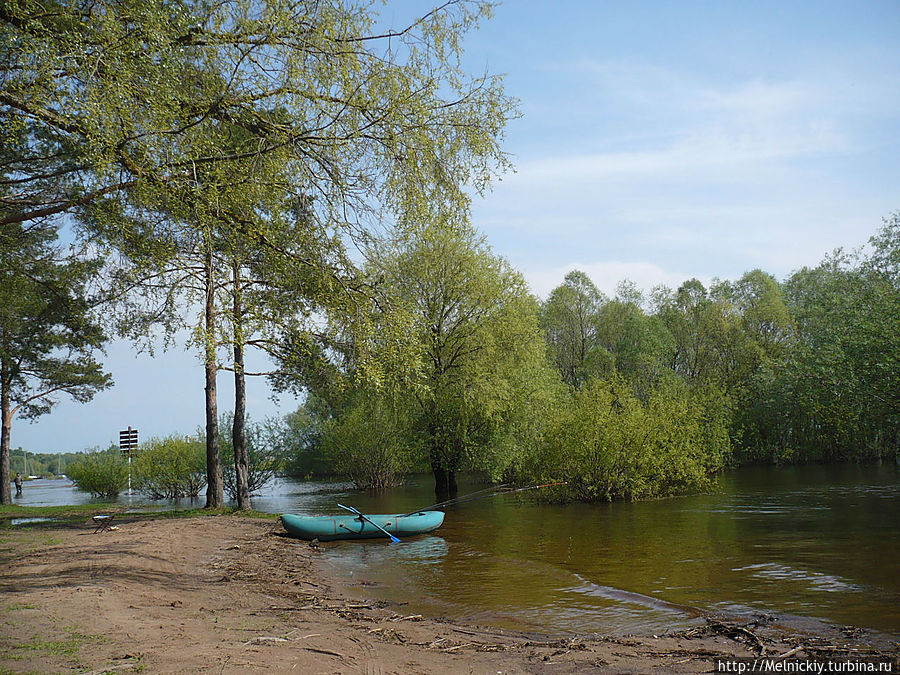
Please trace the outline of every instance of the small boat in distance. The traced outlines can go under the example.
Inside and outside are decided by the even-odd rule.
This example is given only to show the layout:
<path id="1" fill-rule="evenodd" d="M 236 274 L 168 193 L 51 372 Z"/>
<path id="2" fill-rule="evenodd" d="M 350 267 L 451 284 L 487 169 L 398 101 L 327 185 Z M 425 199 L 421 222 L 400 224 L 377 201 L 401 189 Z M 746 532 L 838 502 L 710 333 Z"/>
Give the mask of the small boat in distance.
<path id="1" fill-rule="evenodd" d="M 386 537 L 386 532 L 398 537 L 418 535 L 436 530 L 443 523 L 444 513 L 440 511 L 424 511 L 410 514 L 398 514 L 330 516 L 303 516 L 291 514 L 281 514 L 281 521 L 287 533 L 291 536 L 307 540 L 317 539 L 323 541 Z"/>

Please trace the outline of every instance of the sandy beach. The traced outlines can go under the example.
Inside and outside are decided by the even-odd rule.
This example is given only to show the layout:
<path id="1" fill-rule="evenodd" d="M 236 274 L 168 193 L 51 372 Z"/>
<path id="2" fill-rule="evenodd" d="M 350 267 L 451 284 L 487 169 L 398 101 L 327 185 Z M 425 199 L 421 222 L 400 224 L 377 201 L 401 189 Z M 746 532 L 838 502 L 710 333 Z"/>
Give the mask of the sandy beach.
<path id="1" fill-rule="evenodd" d="M 626 673 L 715 672 L 714 659 L 758 655 L 820 656 L 837 653 L 876 653 L 849 630 L 839 645 L 833 638 L 789 635 L 770 628 L 711 622 L 703 629 L 674 635 L 613 638 L 595 634 L 558 639 L 449 622 L 440 618 L 406 614 L 402 605 L 393 606 L 367 598 L 365 583 L 340 578 L 319 561 L 320 553 L 306 542 L 288 539 L 277 521 L 231 516 L 119 521 L 116 529 L 96 534 L 90 521 L 67 526 L 4 530 L 0 535 L 0 552 L 3 629 L 0 633 L 0 672 L 177 673 L 490 673 Z"/>

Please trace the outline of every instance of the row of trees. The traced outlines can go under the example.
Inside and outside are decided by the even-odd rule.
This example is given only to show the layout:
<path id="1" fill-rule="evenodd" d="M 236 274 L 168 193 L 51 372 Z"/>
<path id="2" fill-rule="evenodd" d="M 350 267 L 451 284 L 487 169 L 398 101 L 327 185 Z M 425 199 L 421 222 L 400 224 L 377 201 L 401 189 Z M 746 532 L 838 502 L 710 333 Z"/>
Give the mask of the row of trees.
<path id="1" fill-rule="evenodd" d="M 708 290 L 697 280 L 688 281 L 676 291 L 658 287 L 646 298 L 624 283 L 614 299 L 605 298 L 583 273 L 571 272 L 542 307 L 542 320 L 558 372 L 570 387 L 578 389 L 593 378 L 621 374 L 641 396 L 658 381 L 675 378 L 692 389 L 720 391 L 729 409 L 729 433 L 737 462 L 867 459 L 898 454 L 900 398 L 900 214 L 886 220 L 867 248 L 853 253 L 836 252 L 816 267 L 800 269 L 781 283 L 764 271 L 752 270 L 736 281 L 716 281 Z"/>
<path id="2" fill-rule="evenodd" d="M 631 366 L 605 356 L 595 373 L 579 372 L 577 383 L 566 382 L 571 366 L 554 369 L 545 336 L 552 331 L 547 321 L 561 289 L 543 307 L 529 292 L 522 276 L 491 251 L 482 237 L 470 228 L 436 223 L 404 232 L 374 250 L 365 271 L 383 300 L 373 311 L 374 330 L 353 340 L 335 361 L 328 380 L 311 386 L 312 396 L 294 418 L 306 429 L 306 460 L 296 462 L 302 469 L 324 464 L 349 475 L 359 487 L 384 487 L 399 482 L 404 474 L 427 466 L 433 473 L 438 497 L 455 495 L 460 471 L 476 471 L 494 480 L 569 482 L 559 496 L 587 500 L 649 497 L 703 488 L 728 457 L 727 414 L 721 397 L 708 387 L 694 389 L 648 374 L 653 369 L 622 329 L 644 315 L 632 304 L 590 319 L 605 324 L 615 314 L 620 323 L 607 326 L 610 336 L 630 351 Z M 382 366 L 380 381 L 356 377 L 355 349 L 366 339 L 363 354 L 376 354 Z M 567 282 L 591 283 L 582 275 L 574 274 Z"/>
<path id="3" fill-rule="evenodd" d="M 207 485 L 205 437 L 202 430 L 192 436 L 171 435 L 163 438 L 153 438 L 145 442 L 134 452 L 131 464 L 115 445 L 105 450 L 96 450 L 74 455 L 67 473 L 79 489 L 99 497 L 115 497 L 130 485 L 134 490 L 153 499 L 197 498 Z M 258 491 L 283 469 L 291 438 L 290 430 L 279 420 L 272 418 L 259 423 L 248 421 L 247 427 L 248 475 L 247 483 L 251 494 Z M 232 465 L 224 470 L 224 490 L 232 500 L 237 500 L 239 488 L 235 469 Z M 232 412 L 222 415 L 221 426 L 227 430 L 231 425 Z M 226 450 L 230 448 L 232 440 L 226 432 L 222 440 Z"/>
<path id="4" fill-rule="evenodd" d="M 356 342 L 335 361 L 327 377 L 310 386 L 313 395 L 292 418 L 304 448 L 292 465 L 297 474 L 333 469 L 350 476 L 359 487 L 382 487 L 397 483 L 405 473 L 431 467 L 439 495 L 454 494 L 456 473 L 473 469 L 493 478 L 525 482 L 568 481 L 557 497 L 587 500 L 652 497 L 704 489 L 715 471 L 734 463 L 864 459 L 896 456 L 900 442 L 897 405 L 900 303 L 900 214 L 886 221 L 867 249 L 851 254 L 837 252 L 815 268 L 799 270 L 783 282 L 757 269 L 734 281 L 717 281 L 708 289 L 694 279 L 675 290 L 660 287 L 645 295 L 625 281 L 614 298 L 604 296 L 584 273 L 572 271 L 542 304 L 531 298 L 520 277 L 471 230 L 432 225 L 405 232 L 373 253 L 366 271 L 381 290 L 387 310 L 376 315 L 366 354 L 378 353 L 384 366 L 380 382 L 354 378 Z"/>
<path id="5" fill-rule="evenodd" d="M 578 498 L 645 496 L 698 487 L 732 452 L 742 459 L 851 455 L 860 443 L 872 454 L 896 451 L 896 217 L 875 239 L 870 257 L 838 256 L 781 284 L 761 271 L 707 289 L 695 281 L 645 297 L 627 283 L 611 301 L 576 272 L 542 305 L 529 294 L 521 275 L 492 253 L 467 222 L 470 191 L 481 192 L 508 161 L 500 149 L 504 124 L 516 111 L 497 77 L 469 74 L 460 67 L 462 37 L 491 12 L 489 2 L 451 0 L 397 28 L 384 25 L 366 0 L 221 0 L 96 0 L 20 0 L 0 5 L 0 399 L 0 502 L 9 502 L 11 419 L 46 414 L 60 393 L 84 402 L 113 383 L 96 356 L 109 334 L 123 334 L 148 349 L 188 328 L 205 367 L 205 473 L 207 506 L 223 504 L 226 484 L 215 376 L 223 368 L 235 376 L 234 416 L 229 422 L 237 505 L 250 507 L 250 468 L 246 424 L 245 351 L 261 348 L 274 362 L 268 377 L 278 390 L 311 393 L 308 409 L 292 420 L 297 434 L 310 437 L 361 484 L 387 485 L 407 467 L 428 463 L 440 495 L 453 493 L 461 469 L 527 480 L 558 468 Z M 577 462 L 561 461 L 566 428 L 579 429 Z M 73 246 L 62 247 L 56 238 L 63 222 L 69 224 Z"/>
<path id="6" fill-rule="evenodd" d="M 79 453 L 74 452 L 58 453 L 31 453 L 20 447 L 10 450 L 10 465 L 12 473 L 19 473 L 24 476 L 33 475 L 48 477 L 53 477 L 65 474 L 68 466 L 79 457 Z"/>
<path id="7" fill-rule="evenodd" d="M 870 249 L 851 254 L 836 253 L 814 269 L 801 269 L 782 283 L 758 270 L 706 287 L 692 279 L 675 291 L 659 287 L 646 297 L 625 281 L 614 299 L 605 297 L 582 272 L 572 272 L 544 303 L 537 303 L 517 274 L 470 228 L 437 224 L 404 231 L 373 249 L 364 276 L 375 289 L 366 332 L 353 324 L 329 325 L 334 347 L 303 382 L 310 393 L 302 407 L 283 421 L 251 426 L 251 449 L 265 449 L 270 475 L 284 459 L 293 474 L 347 474 L 361 489 L 395 486 L 406 474 L 431 468 L 439 495 L 454 494 L 458 471 L 478 471 L 496 480 L 568 482 L 557 497 L 590 500 L 654 497 L 705 489 L 714 473 L 729 463 L 853 459 L 895 456 L 898 448 L 896 359 L 900 292 L 900 217 L 895 216 L 872 238 Z M 159 454 L 153 473 L 168 481 L 165 465 L 180 474 L 170 438 L 160 455 L 152 443 L 144 450 L 145 464 Z M 148 493 L 162 497 L 193 493 L 147 483 Z M 237 495 L 236 473 L 225 473 L 229 494 Z"/>

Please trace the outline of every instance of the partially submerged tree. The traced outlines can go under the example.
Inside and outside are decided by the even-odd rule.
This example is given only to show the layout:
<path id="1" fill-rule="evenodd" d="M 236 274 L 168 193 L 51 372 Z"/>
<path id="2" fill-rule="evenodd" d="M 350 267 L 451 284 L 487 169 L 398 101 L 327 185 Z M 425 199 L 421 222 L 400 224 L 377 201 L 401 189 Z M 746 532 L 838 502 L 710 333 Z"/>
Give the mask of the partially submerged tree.
<path id="1" fill-rule="evenodd" d="M 436 494 L 441 497 L 457 493 L 457 473 L 464 468 L 477 468 L 496 476 L 509 466 L 516 449 L 516 431 L 522 427 L 517 417 L 535 412 L 537 407 L 524 404 L 546 380 L 548 369 L 538 321 L 538 308 L 521 275 L 490 251 L 483 238 L 468 227 L 453 228 L 441 223 L 421 227 L 401 235 L 395 246 L 377 257 L 371 269 L 383 284 L 389 305 L 404 309 L 411 322 L 411 356 L 422 365 L 417 371 L 403 373 L 403 390 L 414 401 L 415 417 L 435 478 Z"/>
<path id="2" fill-rule="evenodd" d="M 67 254 L 57 244 L 56 228 L 32 222 L 29 226 L 18 224 L 4 226 L 0 234 L 0 414 L 3 418 L 0 436 L 0 503 L 6 504 L 11 502 L 9 456 L 12 420 L 16 416 L 32 419 L 48 413 L 63 393 L 80 402 L 89 401 L 95 393 L 112 385 L 111 378 L 93 357 L 102 347 L 105 337 L 92 314 L 87 288 L 99 269 L 99 263 Z"/>

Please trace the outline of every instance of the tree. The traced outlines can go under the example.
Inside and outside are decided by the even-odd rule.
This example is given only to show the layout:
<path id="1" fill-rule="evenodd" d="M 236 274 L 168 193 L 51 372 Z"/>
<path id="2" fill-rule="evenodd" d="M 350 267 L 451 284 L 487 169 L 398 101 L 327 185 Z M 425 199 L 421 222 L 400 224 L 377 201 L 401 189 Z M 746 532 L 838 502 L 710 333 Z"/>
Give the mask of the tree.
<path id="1" fill-rule="evenodd" d="M 558 371 L 565 382 L 571 386 L 578 387 L 592 375 L 605 373 L 611 366 L 611 356 L 600 344 L 598 332 L 598 322 L 601 309 L 608 300 L 582 271 L 574 270 L 566 275 L 563 284 L 554 289 L 542 307 L 541 323 Z"/>
<path id="2" fill-rule="evenodd" d="M 282 443 L 285 448 L 286 465 L 285 470 L 288 475 L 304 478 L 316 475 L 322 476 L 333 473 L 329 460 L 325 454 L 323 444 L 323 434 L 331 418 L 328 406 L 313 394 L 309 394 L 296 411 L 288 414 L 284 417 L 282 428 Z"/>
<path id="3" fill-rule="evenodd" d="M 723 281 L 713 285 L 710 293 L 711 299 L 723 312 L 722 329 L 719 333 L 717 351 L 719 355 L 716 381 L 726 388 L 733 403 L 732 435 L 736 451 L 744 459 L 765 454 L 780 454 L 786 438 L 781 418 L 785 401 L 778 392 L 782 380 L 784 360 L 790 349 L 794 335 L 794 320 L 784 300 L 781 286 L 773 276 L 757 269 L 746 273 L 736 282 Z"/>
<path id="4" fill-rule="evenodd" d="M 88 287 L 98 271 L 99 263 L 64 253 L 57 245 L 55 227 L 31 222 L 30 226 L 8 224 L 0 233 L 0 413 L 2 417 L 2 434 L 0 440 L 0 503 L 10 503 L 10 445 L 12 421 L 15 415 L 31 419 L 50 412 L 60 395 L 65 394 L 80 402 L 89 401 L 95 393 L 112 385 L 112 380 L 93 356 L 103 345 L 105 337 L 92 315 Z"/>
<path id="5" fill-rule="evenodd" d="M 457 473 L 465 467 L 481 469 L 494 476 L 502 473 L 520 449 L 515 432 L 528 424 L 520 418 L 535 412 L 530 400 L 538 395 L 549 371 L 538 323 L 538 308 L 521 275 L 489 250 L 484 240 L 468 226 L 452 227 L 440 222 L 401 233 L 395 245 L 377 255 L 370 270 L 385 290 L 388 306 L 403 311 L 410 321 L 411 340 L 409 361 L 421 364 L 419 368 L 401 373 L 402 391 L 414 402 L 415 418 L 435 479 L 436 494 L 440 497 L 457 493 Z M 396 320 L 389 313 L 384 320 Z"/>
<path id="6" fill-rule="evenodd" d="M 277 369 L 262 373 L 248 373 L 245 367 L 245 353 L 248 348 L 260 349 L 277 363 L 289 363 L 291 347 L 296 336 L 310 335 L 316 315 L 350 314 L 353 309 L 353 297 L 361 293 L 349 275 L 356 270 L 347 258 L 343 242 L 331 236 L 315 236 L 315 226 L 304 203 L 285 208 L 283 214 L 272 213 L 266 220 L 266 236 L 264 244 L 245 241 L 238 233 L 232 233 L 224 247 L 224 257 L 230 267 L 230 281 L 227 285 L 227 305 L 224 309 L 229 329 L 224 337 L 233 350 L 232 367 L 235 384 L 235 405 L 230 434 L 234 452 L 234 490 L 239 508 L 250 508 L 252 487 L 249 479 L 251 471 L 246 426 L 245 378 L 249 375 L 267 375 L 279 380 Z M 336 285 L 342 287 L 345 293 L 334 293 Z"/>
<path id="7" fill-rule="evenodd" d="M 254 422 L 248 416 L 245 426 L 245 449 L 247 461 L 244 487 L 239 485 L 237 477 L 238 464 L 226 467 L 224 473 L 225 489 L 230 498 L 238 500 L 239 490 L 246 489 L 248 495 L 255 494 L 265 486 L 278 472 L 283 470 L 293 438 L 286 420 L 279 418 L 267 418 L 261 422 Z M 223 431 L 221 442 L 226 451 L 235 444 L 230 432 L 234 429 L 234 413 L 228 411 L 221 416 L 220 427 Z M 249 509 L 249 496 L 245 502 Z"/>
<path id="8" fill-rule="evenodd" d="M 699 280 L 691 279 L 682 284 L 677 292 L 661 301 L 657 313 L 673 338 L 673 349 L 671 353 L 670 367 L 689 382 L 706 381 L 717 376 L 719 369 L 719 361 L 716 347 L 724 342 L 725 318 L 721 308 L 709 298 L 707 290 Z"/>
<path id="9" fill-rule="evenodd" d="M 291 203 L 311 203 L 308 237 L 347 240 L 371 232 L 387 214 L 404 223 L 466 213 L 470 187 L 483 192 L 495 172 L 509 165 L 498 145 L 506 119 L 516 111 L 497 76 L 470 76 L 460 65 L 463 35 L 491 13 L 489 3 L 452 0 L 399 28 L 376 29 L 376 14 L 367 2 L 307 0 L 286 4 L 274 1 L 232 0 L 211 4 L 199 1 L 133 0 L 79 4 L 25 0 L 0 7 L 3 78 L 0 88 L 0 131 L 8 141 L 2 184 L 15 187 L 15 194 L 2 194 L 0 223 L 18 223 L 63 213 L 74 213 L 96 238 L 128 249 L 127 256 L 168 254 L 158 243 L 172 241 L 166 230 L 171 226 L 192 228 L 202 238 L 206 251 L 205 343 L 210 506 L 221 501 L 221 469 L 216 440 L 214 335 L 218 328 L 211 299 L 213 243 L 235 236 L 254 246 L 273 246 L 272 238 Z M 329 289 L 330 299 L 343 298 L 349 289 L 337 282 Z M 294 331 L 287 343 L 304 347 L 313 341 Z M 294 261 L 317 266 L 316 257 L 300 255 Z M 240 347 L 235 346 L 235 369 L 241 378 Z M 287 352 L 287 361 L 303 358 Z"/>
<path id="10" fill-rule="evenodd" d="M 797 324 L 796 340 L 784 361 L 790 375 L 783 384 L 791 402 L 788 409 L 795 446 L 795 456 L 831 459 L 887 456 L 896 455 L 900 441 L 897 431 L 900 418 L 900 389 L 897 376 L 900 366 L 900 279 L 897 262 L 900 246 L 900 219 L 895 213 L 870 241 L 870 252 L 846 253 L 839 251 L 815 268 L 798 270 L 785 284 L 786 295 Z"/>
<path id="11" fill-rule="evenodd" d="M 223 167 L 274 154 L 289 166 L 282 188 L 298 196 L 314 191 L 326 223 L 345 223 L 378 202 L 418 220 L 447 204 L 467 202 L 466 184 L 482 190 L 497 164 L 507 163 L 496 144 L 506 118 L 514 111 L 497 77 L 468 75 L 460 66 L 461 37 L 492 12 L 487 2 L 449 1 L 400 27 L 376 28 L 377 14 L 368 2 L 307 0 L 286 4 L 272 1 L 230 0 L 212 4 L 199 1 L 134 0 L 77 4 L 28 0 L 1 6 L 3 82 L 0 88 L 0 120 L 12 143 L 9 174 L 16 176 L 17 195 L 7 197 L 2 223 L 23 221 L 69 211 L 108 197 L 156 204 L 158 189 L 191 180 L 194 168 L 204 165 Z M 217 134 L 205 141 L 207 131 L 218 124 L 247 131 L 243 147 L 222 149 Z"/>
<path id="12" fill-rule="evenodd" d="M 626 280 L 619 283 L 616 298 L 604 305 L 597 317 L 599 343 L 609 355 L 615 371 L 626 378 L 646 393 L 666 367 L 672 340 L 668 330 L 658 317 L 646 314 L 642 309 L 643 295 L 632 282 Z"/>

